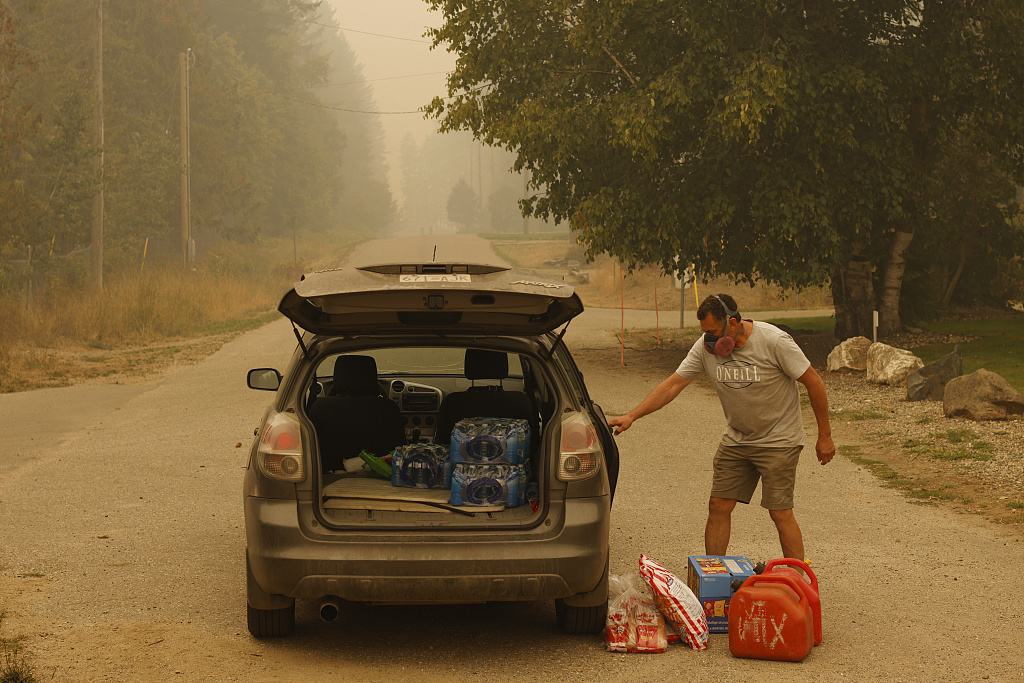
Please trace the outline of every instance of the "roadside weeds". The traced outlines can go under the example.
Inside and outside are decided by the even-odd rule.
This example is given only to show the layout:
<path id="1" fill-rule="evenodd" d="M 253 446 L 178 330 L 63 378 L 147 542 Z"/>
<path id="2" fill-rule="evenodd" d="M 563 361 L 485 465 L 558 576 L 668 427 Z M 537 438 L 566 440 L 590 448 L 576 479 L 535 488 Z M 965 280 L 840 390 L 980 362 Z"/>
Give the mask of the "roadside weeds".
<path id="1" fill-rule="evenodd" d="M 28 659 L 22 643 L 26 636 L 7 637 L 0 635 L 0 683 L 36 683 L 39 679 L 35 677 L 34 669 Z M 6 611 L 0 608 L 0 634 L 3 629 L 3 622 L 6 616 Z"/>

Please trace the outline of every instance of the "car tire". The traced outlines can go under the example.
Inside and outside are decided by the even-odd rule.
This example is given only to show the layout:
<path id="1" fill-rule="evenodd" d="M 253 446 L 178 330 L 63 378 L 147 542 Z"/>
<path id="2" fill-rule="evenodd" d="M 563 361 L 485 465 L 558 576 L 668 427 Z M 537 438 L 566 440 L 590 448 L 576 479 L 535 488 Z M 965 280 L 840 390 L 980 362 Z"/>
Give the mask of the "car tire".
<path id="1" fill-rule="evenodd" d="M 247 619 L 248 629 L 252 636 L 259 638 L 288 637 L 294 633 L 295 621 L 295 606 L 293 602 L 288 608 L 267 610 L 257 609 L 247 604 Z"/>
<path id="2" fill-rule="evenodd" d="M 288 599 L 283 596 L 271 596 L 262 591 L 254 579 L 247 554 L 246 559 L 247 583 L 247 626 L 251 635 L 257 638 L 285 637 L 293 634 L 295 625 L 295 604 L 294 599 Z M 261 609 L 253 607 L 251 603 L 255 602 L 266 605 L 285 604 L 287 599 L 286 606 L 272 609 Z"/>
<path id="3" fill-rule="evenodd" d="M 566 634 L 589 634 L 601 631 L 606 626 L 607 610 L 607 601 L 597 606 L 581 607 L 567 605 L 563 599 L 555 599 L 556 619 L 559 629 Z"/>

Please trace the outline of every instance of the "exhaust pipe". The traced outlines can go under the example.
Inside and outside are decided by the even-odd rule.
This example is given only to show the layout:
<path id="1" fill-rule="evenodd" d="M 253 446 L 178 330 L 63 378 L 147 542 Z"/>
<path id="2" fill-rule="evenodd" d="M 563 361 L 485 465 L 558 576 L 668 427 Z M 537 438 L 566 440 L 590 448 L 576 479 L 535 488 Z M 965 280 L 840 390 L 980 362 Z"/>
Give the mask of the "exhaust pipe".
<path id="1" fill-rule="evenodd" d="M 326 598 L 320 603 L 319 614 L 323 621 L 328 622 L 333 622 L 337 620 L 340 614 L 340 610 L 338 602 L 331 598 Z"/>

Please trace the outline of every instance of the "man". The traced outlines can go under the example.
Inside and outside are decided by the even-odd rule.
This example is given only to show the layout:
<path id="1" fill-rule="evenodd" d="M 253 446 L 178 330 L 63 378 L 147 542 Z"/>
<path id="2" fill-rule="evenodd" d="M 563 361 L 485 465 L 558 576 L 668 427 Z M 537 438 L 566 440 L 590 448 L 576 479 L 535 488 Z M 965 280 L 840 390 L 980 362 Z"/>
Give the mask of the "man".
<path id="1" fill-rule="evenodd" d="M 700 305 L 696 314 L 704 334 L 695 342 L 677 370 L 626 415 L 607 420 L 617 436 L 629 428 L 634 421 L 667 405 L 701 372 L 707 376 L 719 396 L 728 424 L 713 462 L 713 478 L 705 536 L 705 552 L 709 555 L 725 555 L 729 542 L 732 512 L 738 501 L 748 504 L 759 481 L 763 482 L 761 506 L 767 509 L 777 529 L 784 557 L 804 559 L 803 537 L 793 513 L 793 491 L 798 460 L 805 441 L 797 382 L 805 385 L 817 425 L 816 456 L 823 466 L 835 456 L 824 383 L 790 335 L 771 324 L 742 319 L 731 296 L 711 294 Z"/>

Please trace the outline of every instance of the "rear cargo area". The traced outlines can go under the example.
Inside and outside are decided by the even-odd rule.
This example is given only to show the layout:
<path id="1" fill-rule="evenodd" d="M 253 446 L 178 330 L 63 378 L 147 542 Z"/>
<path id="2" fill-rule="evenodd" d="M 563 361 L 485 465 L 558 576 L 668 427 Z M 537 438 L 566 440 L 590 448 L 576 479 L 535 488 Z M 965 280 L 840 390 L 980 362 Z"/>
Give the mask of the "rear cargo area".
<path id="1" fill-rule="evenodd" d="M 426 525 L 453 526 L 495 525 L 530 526 L 536 523 L 540 515 L 540 500 L 536 510 L 528 503 L 516 507 L 452 505 L 450 489 L 423 489 L 392 486 L 390 481 L 376 477 L 326 474 L 322 488 L 321 505 L 324 517 L 333 524 L 343 525 L 422 526 Z"/>
<path id="2" fill-rule="evenodd" d="M 327 525 L 404 527 L 422 525 L 468 526 L 485 525 L 531 526 L 542 516 L 541 475 L 545 470 L 544 435 L 555 413 L 559 392 L 539 355 L 464 346 L 415 346 L 324 353 L 306 387 L 303 403 L 317 438 L 320 510 Z"/>

